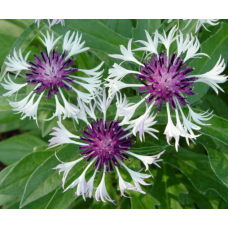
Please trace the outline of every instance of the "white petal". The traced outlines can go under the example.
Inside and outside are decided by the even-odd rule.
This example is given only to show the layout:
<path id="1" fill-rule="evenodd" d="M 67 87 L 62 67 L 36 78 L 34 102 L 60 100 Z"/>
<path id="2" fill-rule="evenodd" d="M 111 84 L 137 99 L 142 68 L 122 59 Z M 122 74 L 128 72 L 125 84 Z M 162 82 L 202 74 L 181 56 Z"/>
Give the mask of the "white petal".
<path id="1" fill-rule="evenodd" d="M 6 93 L 2 95 L 4 96 L 10 96 L 16 92 L 17 92 L 23 87 L 29 84 L 25 83 L 26 84 L 18 84 L 13 82 L 9 76 L 9 73 L 8 76 L 8 82 L 5 77 L 4 80 L 6 84 L 1 83 L 1 85 L 5 88 L 3 89 L 10 90 Z"/>
<path id="2" fill-rule="evenodd" d="M 47 49 L 48 56 L 50 53 L 50 52 L 53 48 L 57 42 L 62 36 L 60 36 L 56 39 L 54 41 L 54 36 L 53 32 L 51 37 L 48 31 L 45 32 L 47 32 L 47 36 L 46 36 L 42 33 L 41 33 L 43 36 L 44 40 L 43 40 L 39 37 L 40 39 Z"/>

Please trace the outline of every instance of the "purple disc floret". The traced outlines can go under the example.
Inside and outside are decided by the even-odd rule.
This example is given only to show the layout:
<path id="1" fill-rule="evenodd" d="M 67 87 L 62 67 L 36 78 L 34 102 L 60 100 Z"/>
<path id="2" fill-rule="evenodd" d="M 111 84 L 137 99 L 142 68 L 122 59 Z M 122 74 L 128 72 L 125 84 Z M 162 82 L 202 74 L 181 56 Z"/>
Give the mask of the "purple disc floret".
<path id="1" fill-rule="evenodd" d="M 27 74 L 27 80 L 28 84 L 41 84 L 35 89 L 34 93 L 42 92 L 48 89 L 48 94 L 46 98 L 47 99 L 51 98 L 51 93 L 57 94 L 58 88 L 62 86 L 63 87 L 68 90 L 71 88 L 65 84 L 64 81 L 72 83 L 75 83 L 69 77 L 69 73 L 75 72 L 79 69 L 68 67 L 73 64 L 73 61 L 70 57 L 67 61 L 66 58 L 66 52 L 63 52 L 63 54 L 59 54 L 54 48 L 52 52 L 49 55 L 42 51 L 39 58 L 36 54 L 35 56 L 34 54 L 36 62 L 35 63 L 31 62 L 28 62 L 32 65 L 28 68 L 31 73 Z"/>
<path id="2" fill-rule="evenodd" d="M 112 166 L 120 166 L 116 158 L 120 159 L 123 163 L 125 159 L 129 159 L 129 156 L 123 151 L 128 151 L 131 147 L 133 143 L 131 136 L 124 136 L 130 131 L 126 130 L 123 130 L 122 126 L 120 126 L 118 121 L 111 120 L 109 124 L 109 120 L 104 123 L 102 118 L 99 119 L 95 123 L 95 121 L 91 123 L 91 127 L 89 126 L 86 127 L 88 131 L 81 129 L 84 135 L 81 139 L 90 145 L 83 145 L 78 148 L 85 150 L 80 154 L 84 155 L 88 162 L 93 158 L 97 157 L 94 167 L 100 171 L 103 166 L 106 165 L 106 172 L 110 172 L 114 170 Z"/>
<path id="3" fill-rule="evenodd" d="M 173 109 L 176 109 L 176 105 L 174 101 L 174 96 L 179 100 L 181 104 L 185 106 L 187 103 L 186 98 L 180 93 L 182 92 L 188 95 L 195 95 L 192 91 L 194 82 L 197 78 L 195 77 L 188 78 L 186 77 L 191 71 L 195 70 L 189 66 L 185 67 L 186 65 L 182 59 L 181 60 L 181 55 L 177 57 L 176 54 L 171 54 L 168 62 L 167 59 L 166 52 L 161 52 L 158 56 L 154 55 L 152 59 L 148 61 L 147 64 L 144 60 L 144 65 L 139 68 L 141 68 L 140 73 L 136 76 L 145 86 L 138 89 L 141 90 L 145 90 L 140 93 L 141 94 L 149 93 L 150 95 L 148 99 L 147 98 L 148 102 L 155 100 L 159 112 L 161 110 L 163 101 L 171 103 Z"/>

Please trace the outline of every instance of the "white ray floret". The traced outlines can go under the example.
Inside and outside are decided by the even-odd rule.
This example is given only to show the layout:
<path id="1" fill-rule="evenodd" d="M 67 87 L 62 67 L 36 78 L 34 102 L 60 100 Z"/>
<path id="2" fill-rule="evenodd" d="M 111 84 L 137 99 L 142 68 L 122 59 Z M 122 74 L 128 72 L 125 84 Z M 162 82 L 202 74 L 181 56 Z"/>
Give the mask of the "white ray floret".
<path id="1" fill-rule="evenodd" d="M 114 204 L 114 200 L 112 200 L 108 194 L 107 189 L 106 191 L 105 180 L 105 174 L 106 166 L 104 165 L 103 175 L 100 183 L 95 193 L 95 197 L 97 201 L 100 201 L 100 199 L 104 202 L 106 202 L 105 199 Z"/>
<path id="2" fill-rule="evenodd" d="M 126 190 L 129 190 L 138 191 L 137 188 L 128 182 L 124 181 L 120 173 L 118 168 L 115 166 L 118 176 L 119 180 L 119 187 L 121 194 L 121 196 L 127 197 L 124 195 L 124 191 Z"/>
<path id="3" fill-rule="evenodd" d="M 72 35 L 68 41 L 68 38 L 69 34 L 66 38 L 66 40 L 64 37 L 65 43 L 65 44 L 64 48 L 68 50 L 69 50 L 69 52 L 66 58 L 67 59 L 74 55 L 75 55 L 88 50 L 89 48 L 90 47 L 81 48 L 84 46 L 85 42 L 86 41 L 81 42 L 82 37 L 82 33 L 80 36 L 78 32 L 77 31 L 74 41 L 71 40 Z M 70 46 L 70 50 L 69 48 Z M 74 36 L 74 33 L 73 34 Z"/>
<path id="4" fill-rule="evenodd" d="M 113 68 L 111 68 L 109 69 L 109 73 L 108 80 L 109 78 L 113 78 L 113 76 L 116 80 L 120 80 L 123 79 L 126 75 L 131 73 L 134 74 L 138 74 L 141 72 L 130 70 L 128 70 L 119 65 L 115 63 L 114 62 Z"/>
<path id="5" fill-rule="evenodd" d="M 170 140 L 173 136 L 175 139 L 175 140 L 179 139 L 179 137 L 181 133 L 179 129 L 174 125 L 172 120 L 171 117 L 169 106 L 169 103 L 166 103 L 168 118 L 168 122 L 166 127 L 164 133 L 166 136 L 167 142 L 170 146 Z"/>
<path id="6" fill-rule="evenodd" d="M 73 167 L 78 163 L 84 159 L 83 157 L 71 162 L 67 162 L 65 163 L 60 160 L 59 159 L 56 154 L 55 152 L 56 159 L 57 158 L 62 164 L 57 165 L 54 169 L 53 167 L 53 169 L 59 170 L 59 175 L 62 172 L 64 172 L 62 180 L 62 188 L 64 189 L 66 179 L 68 174 Z"/>
<path id="7" fill-rule="evenodd" d="M 195 36 L 194 38 L 192 35 L 191 33 L 191 37 L 192 41 L 190 46 L 188 47 L 186 55 L 184 59 L 184 61 L 186 61 L 191 58 L 202 58 L 197 56 L 199 56 L 203 55 L 208 57 L 210 58 L 207 54 L 203 53 L 197 53 L 197 51 L 198 51 L 200 47 L 200 43 L 197 37 Z"/>
<path id="8" fill-rule="evenodd" d="M 120 45 L 120 48 L 122 55 L 116 54 L 111 54 L 108 56 L 119 59 L 126 61 L 130 61 L 134 62 L 139 65 L 142 65 L 142 63 L 141 63 L 133 56 L 134 54 L 131 49 L 131 47 L 132 39 L 130 39 L 128 43 L 128 49 L 127 49 L 122 45 Z"/>
<path id="9" fill-rule="evenodd" d="M 6 66 L 7 64 L 6 70 L 9 71 L 13 72 L 17 72 L 16 75 L 17 76 L 20 72 L 22 70 L 29 70 L 27 69 L 31 66 L 26 62 L 28 57 L 30 53 L 30 50 L 26 55 L 24 59 L 22 55 L 21 49 L 19 49 L 19 56 L 18 58 L 15 48 L 13 54 L 13 56 L 12 57 L 8 56 L 7 57 L 7 58 L 9 62 L 5 62 Z"/>
<path id="10" fill-rule="evenodd" d="M 128 103 L 129 101 L 127 99 L 125 93 L 124 95 L 124 99 L 122 99 L 122 95 L 120 92 L 118 97 L 118 93 L 116 93 L 116 100 L 117 98 L 116 107 L 117 108 L 116 113 L 115 119 L 116 121 L 119 116 L 119 114 L 121 111 L 122 110 L 125 108 L 126 108 L 132 105 L 134 103 Z"/>
<path id="11" fill-rule="evenodd" d="M 164 30 L 164 37 L 160 34 L 158 34 L 158 36 L 163 44 L 166 48 L 167 52 L 167 56 L 169 59 L 169 50 L 170 46 L 172 43 L 176 38 L 177 37 L 174 37 L 175 32 L 177 31 L 176 26 L 174 26 L 170 31 L 167 38 L 166 34 Z"/>
<path id="12" fill-rule="evenodd" d="M 60 36 L 54 40 L 54 34 L 52 33 L 51 37 L 48 31 L 46 31 L 47 35 L 46 37 L 43 33 L 41 33 L 43 36 L 44 40 L 43 40 L 39 37 L 42 42 L 45 46 L 47 50 L 48 56 L 55 45 L 62 36 Z"/>
<path id="13" fill-rule="evenodd" d="M 105 84 L 103 85 L 109 88 L 108 94 L 109 92 L 109 97 L 113 97 L 111 96 L 120 90 L 124 88 L 133 87 L 142 87 L 145 85 L 141 84 L 127 84 L 118 80 L 114 79 L 104 79 L 108 82 L 110 83 Z"/>
<path id="14" fill-rule="evenodd" d="M 56 104 L 56 110 L 54 114 L 53 112 L 53 116 L 48 119 L 45 119 L 45 121 L 49 121 L 53 119 L 54 117 L 58 117 L 59 121 L 61 121 L 61 117 L 62 115 L 66 116 L 66 112 L 65 108 L 61 105 L 58 99 L 58 96 L 56 95 L 54 95 Z"/>
<path id="15" fill-rule="evenodd" d="M 137 190 L 138 191 L 144 194 L 146 194 L 141 188 L 140 184 L 143 185 L 151 185 L 147 183 L 143 180 L 150 177 L 151 177 L 151 175 L 145 174 L 138 172 L 136 172 L 130 169 L 121 161 L 117 158 L 116 158 L 121 165 L 127 170 L 131 177 L 134 183 Z"/>
<path id="16" fill-rule="evenodd" d="M 226 82 L 228 76 L 222 75 L 218 75 L 221 74 L 225 69 L 226 65 L 223 58 L 221 61 L 221 55 L 220 57 L 216 64 L 213 68 L 213 69 L 204 74 L 198 75 L 191 75 L 187 77 L 191 78 L 189 77 L 195 77 L 199 78 L 195 81 L 198 82 L 203 82 L 207 84 L 212 87 L 217 94 L 219 93 L 218 89 L 224 92 L 224 91 L 218 84 L 218 83 L 222 83 Z"/>
<path id="17" fill-rule="evenodd" d="M 141 40 L 134 41 L 137 42 L 141 43 L 146 46 L 145 47 L 141 47 L 133 50 L 134 51 L 138 51 L 142 50 L 143 51 L 149 51 L 147 52 L 158 54 L 157 50 L 158 44 L 158 33 L 157 29 L 155 32 L 154 39 L 153 41 L 147 30 L 145 30 L 146 35 L 147 39 L 148 42 Z"/>
<path id="18" fill-rule="evenodd" d="M 124 118 L 121 123 L 120 125 L 128 124 L 130 123 L 129 121 L 132 117 L 134 114 L 136 110 L 145 100 L 146 99 L 150 96 L 148 94 L 147 96 L 142 99 L 142 100 L 135 104 L 128 107 L 126 107 L 122 109 L 120 109 L 119 114 L 119 116 L 124 116 Z"/>
<path id="19" fill-rule="evenodd" d="M 9 76 L 9 74 L 7 75 L 8 77 L 8 82 L 6 78 L 4 78 L 4 80 L 6 84 L 2 83 L 0 84 L 5 88 L 3 89 L 9 90 L 8 92 L 3 94 L 3 96 L 10 96 L 16 92 L 17 92 L 23 87 L 27 85 L 27 83 L 21 84 L 14 83 Z"/>
<path id="20" fill-rule="evenodd" d="M 160 156 L 166 151 L 163 151 L 156 155 L 152 156 L 148 156 L 138 155 L 129 151 L 126 151 L 128 152 L 124 152 L 126 153 L 137 158 L 143 162 L 146 168 L 145 170 L 146 172 L 149 168 L 149 165 L 154 164 L 160 168 L 160 166 L 156 163 L 162 161 L 160 158 L 159 160 Z"/>
<path id="21" fill-rule="evenodd" d="M 154 104 L 154 102 L 150 105 L 149 109 L 147 106 L 146 112 L 143 115 L 138 118 L 128 122 L 132 125 L 130 125 L 129 128 L 133 128 L 132 131 L 133 135 L 137 136 L 136 135 L 138 131 L 139 132 L 139 136 L 141 141 L 145 140 L 145 136 L 144 133 L 147 132 L 157 139 L 158 139 L 151 131 L 155 132 L 159 132 L 158 131 L 152 128 L 148 128 L 153 125 L 158 121 L 153 121 L 155 117 L 155 115 L 153 118 L 153 113 L 150 117 L 150 112 Z M 149 120 L 148 118 L 149 116 Z M 146 130 L 145 128 L 146 126 Z"/>
<path id="22" fill-rule="evenodd" d="M 87 144 L 71 140 L 70 138 L 79 139 L 80 139 L 80 137 L 75 135 L 71 133 L 64 127 L 60 121 L 57 121 L 59 128 L 54 127 L 53 130 L 56 130 L 49 135 L 55 136 L 49 140 L 50 144 L 49 143 L 49 148 L 52 148 L 61 145 L 69 143 L 72 143 L 78 145 L 87 145 Z"/>

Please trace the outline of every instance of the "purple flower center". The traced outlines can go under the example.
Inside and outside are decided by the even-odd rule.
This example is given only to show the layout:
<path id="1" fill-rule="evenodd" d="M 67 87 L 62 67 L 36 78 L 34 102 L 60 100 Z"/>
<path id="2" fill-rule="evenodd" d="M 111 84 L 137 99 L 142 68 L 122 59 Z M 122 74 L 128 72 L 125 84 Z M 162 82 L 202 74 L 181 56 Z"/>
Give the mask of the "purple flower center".
<path id="1" fill-rule="evenodd" d="M 40 84 L 36 89 L 34 92 L 37 93 L 40 91 L 42 92 L 48 89 L 48 94 L 46 98 L 47 99 L 51 98 L 51 93 L 57 94 L 58 88 L 59 87 L 61 86 L 68 90 L 71 88 L 65 84 L 64 81 L 72 83 L 74 83 L 72 79 L 69 78 L 69 73 L 75 72 L 78 70 L 77 69 L 69 67 L 67 67 L 73 64 L 73 60 L 71 58 L 67 60 L 66 59 L 66 52 L 62 53 L 64 54 L 59 54 L 54 48 L 52 52 L 48 55 L 43 52 L 41 52 L 40 58 L 34 54 L 36 62 L 34 63 L 32 62 L 28 62 L 33 66 L 29 67 L 29 69 L 30 73 L 25 75 L 27 75 L 27 80 L 28 84 Z"/>
<path id="2" fill-rule="evenodd" d="M 105 163 L 106 167 L 106 172 L 110 172 L 113 171 L 113 166 L 120 166 L 117 161 L 116 157 L 120 159 L 123 163 L 125 159 L 129 159 L 128 155 L 125 154 L 124 151 L 128 151 L 133 144 L 131 136 L 124 136 L 130 131 L 126 131 L 120 126 L 118 121 L 110 121 L 110 123 L 106 120 L 104 124 L 102 117 L 101 119 L 91 123 L 92 127 L 88 126 L 86 127 L 88 131 L 82 130 L 84 137 L 81 137 L 81 139 L 90 145 L 83 145 L 78 148 L 84 150 L 82 153 L 88 161 L 93 158 L 97 157 L 94 167 L 98 168 L 99 172 Z"/>
<path id="3" fill-rule="evenodd" d="M 196 79 L 196 77 L 187 78 L 185 77 L 194 70 L 190 66 L 186 67 L 186 65 L 181 58 L 181 54 L 178 58 L 175 54 L 171 54 L 167 63 L 167 59 L 166 52 L 161 52 L 158 56 L 154 54 L 153 58 L 147 62 L 146 64 L 144 60 L 144 66 L 141 66 L 140 74 L 136 76 L 145 86 L 138 89 L 141 90 L 145 90 L 139 94 L 149 93 L 150 95 L 148 99 L 148 103 L 154 100 L 158 108 L 158 111 L 160 111 L 162 107 L 163 101 L 171 103 L 173 109 L 176 109 L 176 105 L 174 101 L 174 96 L 178 99 L 182 105 L 187 105 L 186 98 L 187 97 L 183 97 L 182 92 L 188 95 L 194 95 L 192 91 L 194 82 Z"/>

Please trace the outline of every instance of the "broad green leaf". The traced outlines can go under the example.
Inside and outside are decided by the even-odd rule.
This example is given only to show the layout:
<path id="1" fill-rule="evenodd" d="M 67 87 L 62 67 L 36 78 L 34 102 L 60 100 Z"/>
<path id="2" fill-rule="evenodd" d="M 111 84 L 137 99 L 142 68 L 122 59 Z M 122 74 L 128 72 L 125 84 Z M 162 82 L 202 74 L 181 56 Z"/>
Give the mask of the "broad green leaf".
<path id="1" fill-rule="evenodd" d="M 207 94 L 204 98 L 201 104 L 199 105 L 202 110 L 207 111 L 208 109 L 210 110 L 214 110 L 213 114 L 218 115 L 216 116 L 222 117 L 226 119 L 228 119 L 228 108 L 226 103 L 220 98 L 215 94 Z"/>
<path id="2" fill-rule="evenodd" d="M 51 192 L 55 189 L 61 185 L 62 179 L 62 175 L 64 174 L 59 175 L 57 171 L 52 168 L 55 168 L 60 163 L 55 156 L 56 155 L 53 155 L 50 157 L 41 164 L 40 165 L 33 173 L 30 177 L 25 187 L 21 202 L 21 206 L 19 207 L 23 207 L 29 203 L 38 199 Z M 56 152 L 57 157 L 58 156 L 61 161 L 67 162 L 78 159 L 78 155 L 80 152 L 78 148 L 78 146 L 70 144 L 69 145 L 61 147 L 62 148 L 57 151 Z M 81 161 L 73 168 L 72 173 L 74 173 L 81 172 L 85 165 L 85 162 Z M 76 172 L 75 171 L 76 168 Z"/>
<path id="3" fill-rule="evenodd" d="M 228 145 L 228 139 L 227 141 L 228 135 L 228 120 L 224 119 L 215 115 L 211 119 L 206 122 L 206 124 L 211 124 L 209 125 L 201 126 L 201 129 L 198 131 L 206 135 L 211 136 L 211 137 L 220 141 L 227 145 Z"/>
<path id="4" fill-rule="evenodd" d="M 131 148 L 130 151 L 137 154 L 144 155 L 152 154 L 155 155 L 166 149 L 168 146 L 169 148 L 169 145 L 165 145 L 163 146 L 158 146 L 142 147 L 138 148 L 134 147 Z"/>
<path id="5" fill-rule="evenodd" d="M 158 200 L 153 197 L 149 194 L 143 194 L 134 192 L 134 193 L 129 194 L 131 195 L 130 201 L 131 199 L 131 208 L 134 209 L 155 209 L 155 205 L 159 205 L 160 204 Z"/>
<path id="6" fill-rule="evenodd" d="M 13 37 L 7 35 L 1 34 L 0 37 L 0 42 L 1 46 L 0 51 L 0 64 L 1 66 L 6 56 L 9 52 L 9 51 L 14 43 L 16 39 L 17 38 Z"/>
<path id="7" fill-rule="evenodd" d="M 123 45 L 126 47 L 128 43 L 128 39 L 116 33 L 110 29 L 105 26 L 101 23 L 94 20 L 86 19 L 83 19 L 79 20 L 65 20 L 65 26 L 57 25 L 52 27 L 51 30 L 52 30 L 58 35 L 65 35 L 67 31 L 71 30 L 72 31 L 77 31 L 81 33 L 82 35 L 82 39 L 86 41 L 85 46 L 89 47 L 92 49 L 104 52 L 110 54 L 116 54 L 120 53 L 120 50 L 119 45 Z M 132 44 L 132 49 L 138 47 L 134 44 Z M 45 21 L 45 24 L 48 25 L 47 21 Z"/>
<path id="8" fill-rule="evenodd" d="M 0 194 L 15 195 L 22 195 L 24 190 L 24 188 L 30 176 L 35 170 L 38 166 L 54 153 L 53 151 L 43 151 L 41 152 L 34 152 L 29 154 L 21 159 L 11 170 L 7 175 L 5 179 L 1 182 L 0 187 Z"/>
<path id="9" fill-rule="evenodd" d="M 228 187 L 228 145 L 226 145 L 219 141 L 215 139 L 205 135 L 203 135 L 197 139 L 197 143 L 201 143 L 207 151 L 208 154 L 211 167 L 218 178 Z"/>
<path id="10" fill-rule="evenodd" d="M 13 165 L 10 165 L 3 169 L 0 173 L 0 185 L 2 183 L 7 176 L 8 174 L 13 168 L 16 164 L 11 164 Z"/>
<path id="11" fill-rule="evenodd" d="M 17 52 L 20 47 L 22 52 L 27 48 L 27 47 L 40 31 L 44 26 L 42 23 L 38 29 L 37 26 L 34 22 L 34 24 L 32 24 L 24 30 L 24 31 L 16 41 L 10 50 L 7 56 L 10 55 L 12 56 L 13 54 L 14 48 Z M 6 73 L 6 64 L 3 64 L 1 70 L 0 81 L 2 80 Z M 8 58 L 5 58 L 5 62 L 7 59 Z"/>
<path id="12" fill-rule="evenodd" d="M 202 195 L 204 194 L 202 194 L 194 188 L 190 181 L 183 175 L 178 175 L 179 178 L 181 182 L 182 183 L 187 187 L 188 193 L 189 194 L 180 194 L 178 198 L 181 203 L 181 204 L 186 205 L 191 203 L 195 203 L 201 209 L 210 209 L 217 208 L 212 206 L 214 206 L 212 202 L 208 196 L 208 194 Z"/>
<path id="13" fill-rule="evenodd" d="M 206 194 L 209 190 L 213 190 L 219 194 L 227 203 L 228 201 L 228 189 L 220 180 L 214 173 L 210 166 L 208 158 L 206 155 L 198 154 L 187 150 L 180 147 L 178 152 L 176 152 L 168 148 L 166 153 L 162 156 L 163 161 L 175 167 L 181 171 L 190 181 L 195 188 L 203 194 Z"/>
<path id="14" fill-rule="evenodd" d="M 228 24 L 224 23 L 222 23 L 221 27 L 216 34 L 207 40 L 203 43 L 200 52 L 208 54 L 211 58 L 208 58 L 204 56 L 203 57 L 199 59 L 199 58 L 194 59 L 190 64 L 191 68 L 192 67 L 196 69 L 191 73 L 195 75 L 205 73 L 209 71 L 214 67 L 218 60 L 221 54 L 225 61 L 226 63 L 228 59 Z M 189 103 L 192 103 L 196 101 L 206 94 L 207 90 L 208 90 L 209 86 L 204 83 L 199 82 L 194 84 L 194 88 L 193 92 L 197 94 L 190 96 L 189 95 L 187 99 Z"/>
<path id="15" fill-rule="evenodd" d="M 136 28 L 132 28 L 132 32 L 134 41 L 141 40 L 147 40 L 145 32 L 146 29 L 148 31 L 151 36 L 156 30 L 157 29 L 158 29 L 161 23 L 161 20 L 159 19 L 138 19 L 137 22 Z"/>
<path id="16" fill-rule="evenodd" d="M 0 194 L 0 206 L 1 206 L 10 201 L 14 199 L 15 197 L 16 196 L 6 195 Z"/>
<path id="17" fill-rule="evenodd" d="M 176 177 L 174 171 L 174 169 L 168 165 L 160 163 L 159 164 L 161 165 L 161 169 L 157 169 L 157 174 L 153 187 L 151 191 L 151 195 L 157 199 L 158 201 L 159 199 L 160 204 L 159 208 L 164 209 L 169 209 L 173 208 L 177 209 L 177 208 L 181 209 L 182 207 L 178 201 L 178 194 L 183 193 L 187 194 L 188 192 L 186 188 Z"/>
<path id="18" fill-rule="evenodd" d="M 0 142 L 0 149 L 1 147 L 0 154 L 0 160 L 4 163 L 8 165 L 12 164 L 12 163 L 16 162 L 29 153 L 33 151 L 34 147 L 41 145 L 45 145 L 47 144 L 46 142 L 42 140 L 31 132 L 27 132 L 29 133 L 26 133 L 11 137 L 5 140 Z"/>
<path id="19" fill-rule="evenodd" d="M 130 19 L 111 19 L 107 22 L 106 26 L 110 29 L 124 37 L 129 38 L 131 38 L 131 34 L 132 24 Z"/>

